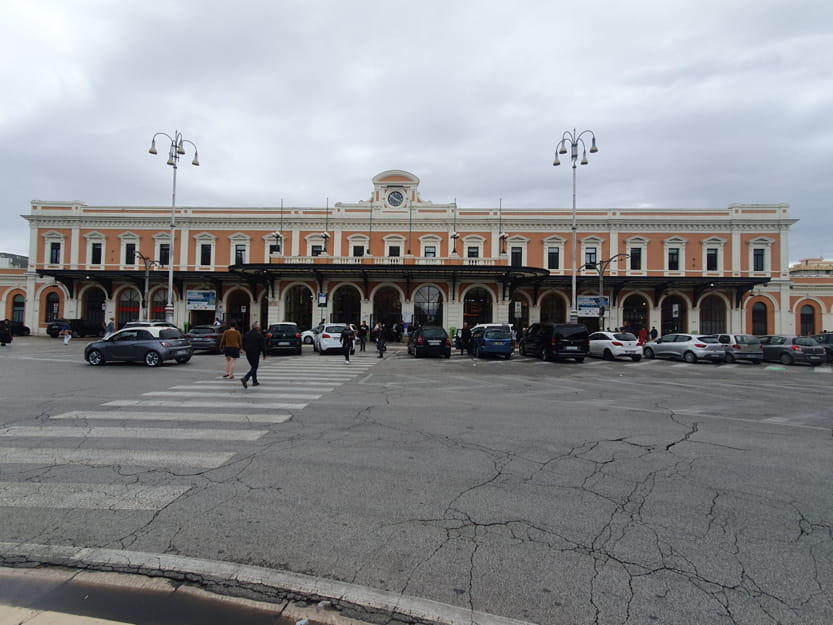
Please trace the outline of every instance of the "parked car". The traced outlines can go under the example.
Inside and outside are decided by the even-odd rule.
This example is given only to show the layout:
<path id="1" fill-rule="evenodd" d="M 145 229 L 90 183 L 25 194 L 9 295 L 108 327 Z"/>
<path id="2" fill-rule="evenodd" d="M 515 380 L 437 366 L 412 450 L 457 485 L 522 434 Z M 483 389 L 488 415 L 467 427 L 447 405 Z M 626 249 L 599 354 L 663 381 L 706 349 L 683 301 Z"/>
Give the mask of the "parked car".
<path id="1" fill-rule="evenodd" d="M 316 327 L 311 329 L 305 330 L 301 332 L 301 337 L 304 344 L 314 344 L 314 339 Z"/>
<path id="2" fill-rule="evenodd" d="M 147 366 L 154 367 L 161 365 L 165 360 L 174 360 L 178 363 L 187 363 L 193 354 L 193 347 L 185 336 L 176 328 L 153 326 L 121 329 L 107 338 L 86 344 L 84 358 L 90 365 L 97 366 L 110 362 L 144 362 Z"/>
<path id="3" fill-rule="evenodd" d="M 647 359 L 660 358 L 667 358 L 683 360 L 689 363 L 695 363 L 702 359 L 717 364 L 724 362 L 726 358 L 725 348 L 718 342 L 716 337 L 712 335 L 693 335 L 682 333 L 670 333 L 650 342 L 643 346 L 643 354 Z"/>
<path id="4" fill-rule="evenodd" d="M 283 322 L 270 325 L 265 332 L 267 354 L 289 353 L 298 355 L 302 354 L 302 336 L 297 324 L 290 322 Z"/>
<path id="5" fill-rule="evenodd" d="M 487 355 L 500 355 L 507 359 L 511 359 L 514 349 L 511 327 L 507 325 L 486 324 L 475 326 L 471 332 L 471 338 L 469 346 L 469 353 L 480 359 Z"/>
<path id="6" fill-rule="evenodd" d="M 519 343 L 519 353 L 528 356 L 536 356 L 544 360 L 572 358 L 577 362 L 581 363 L 589 352 L 589 333 L 585 325 L 577 324 L 544 322 L 532 324 L 521 339 Z"/>
<path id="7" fill-rule="evenodd" d="M 825 333 L 821 334 L 812 336 L 824 348 L 826 352 L 826 362 L 833 363 L 833 333 Z"/>
<path id="8" fill-rule="evenodd" d="M 727 362 L 731 363 L 742 360 L 748 361 L 757 364 L 763 361 L 763 352 L 761 342 L 757 336 L 745 334 L 716 334 L 715 337 L 724 347 L 726 355 L 725 358 Z"/>
<path id="9" fill-rule="evenodd" d="M 346 326 L 344 323 L 332 323 L 319 326 L 320 330 L 315 335 L 314 350 L 322 355 L 330 351 L 337 351 L 342 354 L 341 333 Z M 351 354 L 355 353 L 355 345 L 351 350 Z M 355 327 L 351 325 L 355 333 Z"/>
<path id="10" fill-rule="evenodd" d="M 761 338 L 763 350 L 763 360 L 768 361 L 780 362 L 785 365 L 804 363 L 814 366 L 822 364 L 826 359 L 825 348 L 817 342 L 814 338 L 791 335 L 772 335 Z"/>
<path id="11" fill-rule="evenodd" d="M 225 325 L 216 326 L 214 325 L 195 325 L 190 328 L 186 335 L 194 350 L 204 350 L 216 352 L 220 352 L 219 346 L 223 332 L 229 327 Z"/>
<path id="12" fill-rule="evenodd" d="M 625 357 L 630 359 L 634 362 L 638 362 L 642 359 L 643 351 L 642 346 L 639 344 L 638 339 L 634 334 L 627 332 L 594 332 L 589 337 L 589 355 L 603 358 L 609 361 L 619 358 Z"/>
<path id="13" fill-rule="evenodd" d="M 8 329 L 12 336 L 29 336 L 31 332 L 29 327 L 24 325 L 22 322 L 11 320 L 8 324 Z"/>
<path id="14" fill-rule="evenodd" d="M 428 355 L 440 355 L 446 358 L 450 358 L 451 354 L 451 340 L 448 334 L 444 328 L 436 326 L 420 326 L 412 331 L 409 335 L 408 339 L 407 348 L 408 354 L 412 354 L 416 358 Z"/>
<path id="15" fill-rule="evenodd" d="M 69 321 L 73 335 L 81 337 L 90 336 L 103 336 L 105 329 L 104 325 L 97 321 L 90 321 L 83 319 L 71 319 Z M 60 334 L 68 320 L 60 319 L 49 323 L 46 329 L 47 334 L 53 338 L 57 338 Z"/>

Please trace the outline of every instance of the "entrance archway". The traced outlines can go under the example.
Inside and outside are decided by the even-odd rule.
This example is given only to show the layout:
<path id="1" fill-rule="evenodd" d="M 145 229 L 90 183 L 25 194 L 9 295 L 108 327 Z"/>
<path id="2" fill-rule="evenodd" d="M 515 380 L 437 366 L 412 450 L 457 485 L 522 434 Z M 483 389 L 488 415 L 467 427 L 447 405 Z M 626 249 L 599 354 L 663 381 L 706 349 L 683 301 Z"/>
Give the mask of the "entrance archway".
<path id="1" fill-rule="evenodd" d="M 546 322 L 563 323 L 566 319 L 566 309 L 564 300 L 559 294 L 551 293 L 544 296 L 541 301 L 540 308 L 540 322 Z"/>
<path id="2" fill-rule="evenodd" d="M 25 316 L 25 296 L 18 294 L 13 297 L 12 308 L 12 321 L 23 323 Z"/>
<path id="3" fill-rule="evenodd" d="M 765 335 L 769 334 L 768 323 L 768 314 L 767 305 L 762 302 L 756 302 L 752 307 L 752 333 L 756 335 Z"/>
<path id="4" fill-rule="evenodd" d="M 231 293 L 228 297 L 226 320 L 227 322 L 236 321 L 238 328 L 241 332 L 248 331 L 250 324 L 250 299 L 248 294 L 243 291 L 238 290 Z"/>
<path id="5" fill-rule="evenodd" d="M 815 308 L 807 303 L 800 308 L 800 334 L 803 336 L 811 335 L 816 333 L 815 316 Z"/>
<path id="6" fill-rule="evenodd" d="M 361 321 L 360 317 L 361 311 L 360 298 L 360 294 L 354 286 L 344 285 L 337 289 L 333 295 L 333 303 L 331 322 L 338 323 L 352 323 L 357 326 Z"/>
<path id="7" fill-rule="evenodd" d="M 700 332 L 708 334 L 713 334 L 725 332 L 726 309 L 724 301 L 716 295 L 709 295 L 701 300 L 700 307 Z"/>
<path id="8" fill-rule="evenodd" d="M 414 296 L 414 325 L 443 325 L 443 296 L 441 291 L 437 287 L 431 286 L 422 286 L 416 292 Z"/>
<path id="9" fill-rule="evenodd" d="M 492 323 L 492 295 L 487 289 L 480 287 L 475 287 L 466 292 L 464 299 L 464 314 L 463 321 L 468 323 L 470 327 L 480 323 Z"/>
<path id="10" fill-rule="evenodd" d="M 117 311 L 117 321 L 118 327 L 123 327 L 124 324 L 130 321 L 136 321 L 139 319 L 140 301 L 139 292 L 131 288 L 127 288 L 120 293 L 119 297 Z"/>
<path id="11" fill-rule="evenodd" d="M 688 326 L 687 319 L 687 306 L 685 301 L 682 297 L 675 295 L 664 298 L 661 309 L 661 334 L 666 334 L 674 332 L 682 332 L 686 330 Z"/>
<path id="12" fill-rule="evenodd" d="M 85 293 L 84 302 L 84 313 L 83 318 L 90 323 L 104 328 L 105 324 L 104 320 L 105 316 L 105 293 L 98 288 L 91 288 Z"/>
<path id="13" fill-rule="evenodd" d="M 312 306 L 313 294 L 309 288 L 303 285 L 294 285 L 285 292 L 284 299 L 284 320 L 294 322 L 303 330 L 311 328 L 313 324 Z"/>
<path id="14" fill-rule="evenodd" d="M 529 327 L 529 303 L 525 296 L 514 295 L 510 301 L 509 308 L 509 321 L 513 326 L 519 337 L 523 329 Z M 520 310 L 520 315 L 518 315 L 518 310 Z"/>
<path id="15" fill-rule="evenodd" d="M 402 324 L 401 305 L 401 301 L 399 291 L 393 287 L 389 286 L 379 288 L 374 295 L 373 306 L 373 313 L 372 324 L 380 320 L 389 331 L 392 327 L 394 323 Z"/>
<path id="16" fill-rule="evenodd" d="M 649 331 L 648 307 L 648 303 L 645 297 L 641 295 L 632 294 L 625 299 L 622 306 L 623 314 L 623 325 L 628 326 L 638 335 L 639 330 L 643 328 Z M 612 328 L 616 321 L 611 320 L 610 324 Z"/>

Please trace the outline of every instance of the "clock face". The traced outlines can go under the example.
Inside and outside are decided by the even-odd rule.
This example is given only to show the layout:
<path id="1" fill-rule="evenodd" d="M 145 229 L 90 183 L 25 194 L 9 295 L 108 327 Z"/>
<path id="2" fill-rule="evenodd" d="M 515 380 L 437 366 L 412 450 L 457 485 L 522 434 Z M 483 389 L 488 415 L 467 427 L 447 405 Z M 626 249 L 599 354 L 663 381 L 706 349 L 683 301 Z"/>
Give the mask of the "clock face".
<path id="1" fill-rule="evenodd" d="M 389 193 L 387 197 L 387 201 L 390 206 L 396 207 L 400 206 L 403 202 L 404 198 L 403 194 L 399 191 L 394 191 Z"/>

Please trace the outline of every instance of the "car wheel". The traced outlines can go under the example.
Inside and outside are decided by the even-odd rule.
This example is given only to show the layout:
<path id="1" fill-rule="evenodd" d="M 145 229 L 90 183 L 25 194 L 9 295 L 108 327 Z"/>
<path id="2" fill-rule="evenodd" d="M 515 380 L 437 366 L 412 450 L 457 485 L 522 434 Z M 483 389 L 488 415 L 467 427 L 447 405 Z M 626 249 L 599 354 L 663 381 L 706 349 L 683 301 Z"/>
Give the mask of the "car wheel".
<path id="1" fill-rule="evenodd" d="M 308 336 L 303 338 L 303 340 L 305 344 L 311 344 L 313 343 L 313 339 L 310 337 Z"/>
<path id="2" fill-rule="evenodd" d="M 603 359 L 609 361 L 610 361 L 614 360 L 614 357 L 612 353 L 609 349 L 605 349 L 603 353 Z"/>
<path id="3" fill-rule="evenodd" d="M 191 357 L 187 356 L 188 357 L 179 357 L 175 359 L 178 364 L 184 364 L 190 361 Z"/>
<path id="4" fill-rule="evenodd" d="M 793 359 L 791 355 L 786 353 L 780 355 L 780 362 L 785 365 L 789 365 L 793 364 Z"/>
<path id="5" fill-rule="evenodd" d="M 162 361 L 158 352 L 152 351 L 148 351 L 145 355 L 144 360 L 145 364 L 150 367 L 157 367 L 161 365 Z"/>
<path id="6" fill-rule="evenodd" d="M 548 359 L 547 356 L 546 346 L 541 346 L 539 350 L 539 355 L 538 353 L 539 358 L 543 361 L 545 361 Z"/>
<path id="7" fill-rule="evenodd" d="M 735 357 L 731 352 L 727 352 L 725 358 L 727 363 L 733 363 L 737 362 Z"/>
<path id="8" fill-rule="evenodd" d="M 451 355 L 450 351 L 447 352 L 442 355 L 447 359 L 449 359 Z"/>
<path id="9" fill-rule="evenodd" d="M 90 351 L 87 357 L 87 360 L 90 365 L 97 366 L 103 365 L 106 362 L 101 351 L 95 349 Z"/>
<path id="10" fill-rule="evenodd" d="M 510 360 L 512 357 L 512 353 L 508 353 L 503 357 L 507 360 Z"/>
<path id="11" fill-rule="evenodd" d="M 641 361 L 641 356 L 632 356 L 631 358 L 633 362 L 637 362 Z"/>
<path id="12" fill-rule="evenodd" d="M 322 350 L 317 350 L 318 354 L 321 356 L 325 355 L 324 354 L 324 351 Z"/>
<path id="13" fill-rule="evenodd" d="M 645 348 L 644 350 L 644 354 L 645 358 L 650 359 L 654 359 L 655 357 L 654 351 L 650 348 Z"/>
<path id="14" fill-rule="evenodd" d="M 693 364 L 697 362 L 697 358 L 695 354 L 694 353 L 690 351 L 686 351 L 684 354 L 684 361 L 690 364 Z"/>
<path id="15" fill-rule="evenodd" d="M 475 350 L 475 357 L 479 359 L 483 357 L 482 351 L 480 347 L 477 347 Z"/>

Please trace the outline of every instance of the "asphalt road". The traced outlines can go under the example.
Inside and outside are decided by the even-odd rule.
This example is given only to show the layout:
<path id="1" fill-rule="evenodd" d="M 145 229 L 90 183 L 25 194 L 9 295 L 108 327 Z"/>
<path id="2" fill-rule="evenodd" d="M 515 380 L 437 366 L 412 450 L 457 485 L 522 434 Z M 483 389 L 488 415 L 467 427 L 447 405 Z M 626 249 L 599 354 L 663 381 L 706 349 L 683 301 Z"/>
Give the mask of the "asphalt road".
<path id="1" fill-rule="evenodd" d="M 222 356 L 196 355 L 188 365 L 90 367 L 80 358 L 85 341 L 27 337 L 0 351 L 0 563 L 13 563 L 23 549 L 82 547 L 220 561 L 340 583 L 409 600 L 428 600 L 477 614 L 542 624 L 820 624 L 833 622 L 833 367 L 690 364 L 661 361 L 545 363 L 534 360 L 413 359 L 392 349 L 383 361 L 368 351 L 346 366 L 340 357 L 314 354 L 269 358 L 262 369 L 262 386 L 245 390 L 237 382 L 222 379 Z"/>

